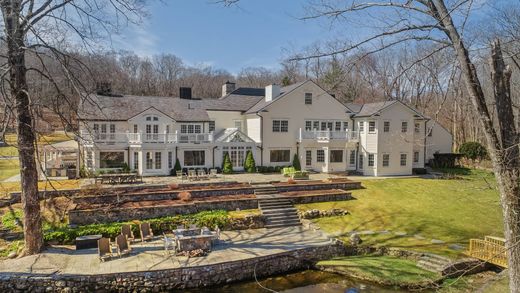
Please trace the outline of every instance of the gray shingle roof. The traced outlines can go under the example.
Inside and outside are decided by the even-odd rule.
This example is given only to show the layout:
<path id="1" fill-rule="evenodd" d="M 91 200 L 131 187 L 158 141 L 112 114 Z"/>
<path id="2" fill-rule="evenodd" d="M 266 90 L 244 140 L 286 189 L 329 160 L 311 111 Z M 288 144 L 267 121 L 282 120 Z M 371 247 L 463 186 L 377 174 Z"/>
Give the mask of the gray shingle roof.
<path id="1" fill-rule="evenodd" d="M 188 100 L 170 97 L 144 96 L 137 96 L 127 95 L 119 97 L 96 95 L 90 95 L 88 99 L 81 104 L 79 108 L 79 118 L 85 120 L 127 120 L 152 107 L 171 117 L 177 121 L 209 121 L 209 117 L 203 105 L 204 100 Z"/>
<path id="2" fill-rule="evenodd" d="M 348 105 L 346 106 L 348 107 L 354 111 L 358 113 L 355 114 L 355 117 L 364 117 L 373 115 L 385 108 L 397 102 L 396 100 L 390 100 L 392 101 L 387 101 L 371 103 L 366 103 L 362 105 L 356 105 L 358 106 L 362 106 L 356 111 L 353 108 L 355 108 L 355 104 L 351 104 L 352 108 Z"/>

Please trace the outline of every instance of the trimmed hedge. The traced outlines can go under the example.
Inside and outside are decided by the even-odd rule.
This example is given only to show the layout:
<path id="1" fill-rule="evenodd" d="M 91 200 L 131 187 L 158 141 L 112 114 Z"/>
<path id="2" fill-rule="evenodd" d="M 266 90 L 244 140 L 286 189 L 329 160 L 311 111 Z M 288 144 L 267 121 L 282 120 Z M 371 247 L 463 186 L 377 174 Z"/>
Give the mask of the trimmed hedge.
<path id="1" fill-rule="evenodd" d="M 140 221 L 123 222 L 103 224 L 95 224 L 76 227 L 63 227 L 45 231 L 43 239 L 47 242 L 56 242 L 60 244 L 74 244 L 75 238 L 80 236 L 101 234 L 103 237 L 114 238 L 121 233 L 121 228 L 122 224 L 131 224 L 135 237 L 140 238 L 139 227 L 140 222 L 149 222 L 155 235 L 159 235 L 163 233 L 170 233 L 179 225 L 184 225 L 195 224 L 200 227 L 205 226 L 211 228 L 216 226 L 223 227 L 229 223 L 228 212 L 221 210 L 214 211 L 204 211 L 196 214 L 184 215 L 180 215 Z"/>
<path id="2" fill-rule="evenodd" d="M 464 154 L 465 157 L 472 160 L 481 160 L 486 159 L 488 158 L 488 154 L 487 150 L 483 145 L 478 142 L 466 142 L 461 145 L 459 149 L 459 153 Z"/>

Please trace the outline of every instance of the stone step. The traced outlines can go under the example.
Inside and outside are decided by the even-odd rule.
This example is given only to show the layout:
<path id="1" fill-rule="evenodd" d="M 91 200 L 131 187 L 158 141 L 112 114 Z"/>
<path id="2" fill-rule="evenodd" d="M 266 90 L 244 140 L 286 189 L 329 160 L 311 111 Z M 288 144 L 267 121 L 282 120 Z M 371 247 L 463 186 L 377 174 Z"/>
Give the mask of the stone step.
<path id="1" fill-rule="evenodd" d="M 434 272 L 441 272 L 443 268 L 443 266 L 442 266 L 428 262 L 424 260 L 419 260 L 417 264 L 417 266 L 423 269 Z"/>
<path id="2" fill-rule="evenodd" d="M 283 213 L 281 214 L 288 213 L 293 213 L 298 214 L 295 208 L 291 207 L 292 208 L 287 208 L 269 209 L 260 209 L 263 215 L 267 215 L 278 214 Z"/>
<path id="3" fill-rule="evenodd" d="M 421 257 L 420 260 L 427 262 L 428 262 L 435 265 L 444 266 L 450 263 L 450 261 L 448 261 L 440 259 L 424 257 Z"/>
<path id="4" fill-rule="evenodd" d="M 259 206 L 262 209 L 276 209 L 278 207 L 293 207 L 292 203 L 272 203 L 270 204 L 260 203 Z"/>
<path id="5" fill-rule="evenodd" d="M 446 263 L 450 263 L 452 260 L 446 257 L 435 254 L 429 253 L 425 254 L 420 258 L 428 259 L 434 259 L 445 262 Z"/>
<path id="6" fill-rule="evenodd" d="M 274 191 L 255 191 L 254 194 L 257 195 L 276 195 L 279 193 L 276 190 Z"/>
<path id="7" fill-rule="evenodd" d="M 267 220 L 266 223 L 267 225 L 284 224 L 300 224 L 300 223 L 299 219 L 279 219 L 275 220 Z"/>
<path id="8" fill-rule="evenodd" d="M 294 214 L 274 214 L 272 215 L 268 215 L 270 216 L 266 217 L 266 221 L 269 220 L 276 220 L 291 219 L 295 219 L 299 220 L 299 219 L 298 215 Z"/>
<path id="9" fill-rule="evenodd" d="M 290 200 L 277 198 L 272 198 L 274 199 L 263 199 L 259 200 L 259 203 L 262 204 L 270 204 L 285 203 L 292 204 L 292 202 Z"/>

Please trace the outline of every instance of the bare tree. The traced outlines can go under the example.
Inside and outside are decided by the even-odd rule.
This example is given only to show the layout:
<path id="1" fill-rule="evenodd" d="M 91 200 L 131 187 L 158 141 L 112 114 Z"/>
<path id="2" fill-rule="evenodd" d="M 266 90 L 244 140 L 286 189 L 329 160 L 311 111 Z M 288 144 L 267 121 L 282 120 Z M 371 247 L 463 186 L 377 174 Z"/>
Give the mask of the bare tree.
<path id="1" fill-rule="evenodd" d="M 25 241 L 24 255 L 37 253 L 43 248 L 43 240 L 38 193 L 38 177 L 36 157 L 36 138 L 33 113 L 35 109 L 34 85 L 36 76 L 45 83 L 51 86 L 56 97 L 60 99 L 63 106 L 70 105 L 69 92 L 64 91 L 64 84 L 74 90 L 75 94 L 81 96 L 88 93 L 88 89 L 77 74 L 89 70 L 68 48 L 75 47 L 87 53 L 92 52 L 98 47 L 97 42 L 107 37 L 121 26 L 138 19 L 143 10 L 144 1 L 138 0 L 47 0 L 43 1 L 27 0 L 1 0 L 0 5 L 3 21 L 3 33 L 1 37 L 7 48 L 5 56 L 6 63 L 2 67 L 3 86 L 9 87 L 5 92 L 15 105 L 14 111 L 17 118 L 17 127 L 22 196 L 22 204 L 24 212 L 23 226 Z M 53 58 L 59 65 L 60 77 L 54 76 L 55 70 L 48 67 L 47 58 Z M 29 56 L 36 61 L 37 66 L 26 61 Z M 32 81 L 27 80 L 30 72 Z"/>

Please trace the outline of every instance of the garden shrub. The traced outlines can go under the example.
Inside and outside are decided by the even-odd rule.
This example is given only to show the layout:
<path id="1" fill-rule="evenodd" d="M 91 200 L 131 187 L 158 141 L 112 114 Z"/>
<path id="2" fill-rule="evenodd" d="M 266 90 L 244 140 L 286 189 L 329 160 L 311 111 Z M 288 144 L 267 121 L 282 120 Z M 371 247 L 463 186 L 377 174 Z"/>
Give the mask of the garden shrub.
<path id="1" fill-rule="evenodd" d="M 192 196 L 190 192 L 185 191 L 178 193 L 178 198 L 181 200 L 185 202 L 191 201 L 192 200 Z"/>
<path id="2" fill-rule="evenodd" d="M 479 161 L 487 158 L 488 157 L 488 153 L 486 149 L 483 145 L 478 142 L 464 142 L 459 148 L 459 153 L 463 154 L 466 158 L 475 161 Z"/>
<path id="3" fill-rule="evenodd" d="M 118 223 L 98 224 L 94 224 L 76 227 L 64 227 L 49 229 L 44 232 L 44 240 L 47 242 L 55 242 L 61 244 L 74 244 L 75 238 L 80 236 L 101 234 L 104 237 L 113 239 L 121 233 L 121 228 L 122 224 L 131 224 L 135 237 L 140 237 L 139 226 L 140 222 L 149 222 L 155 235 L 160 235 L 163 233 L 170 233 L 179 225 L 183 225 L 196 224 L 200 227 L 205 226 L 212 229 L 217 225 L 224 228 L 229 222 L 229 217 L 227 212 L 223 210 L 216 210 L 214 211 L 205 211 L 195 214 L 170 216 L 161 218 L 151 219 L 140 221 L 135 221 Z"/>
<path id="4" fill-rule="evenodd" d="M 227 151 L 224 155 L 222 170 L 224 174 L 232 174 L 233 172 L 232 161 L 231 163 L 230 157 L 228 152 Z"/>
<path id="5" fill-rule="evenodd" d="M 267 173 L 271 173 L 275 172 L 275 168 L 272 166 L 268 166 L 266 172 Z"/>
<path id="6" fill-rule="evenodd" d="M 251 150 L 248 150 L 246 156 L 246 158 L 244 164 L 244 170 L 249 173 L 255 173 L 256 169 L 256 165 L 253 154 Z"/>
<path id="7" fill-rule="evenodd" d="M 294 154 L 292 166 L 297 171 L 301 171 L 301 166 L 299 158 L 297 154 Z"/>

